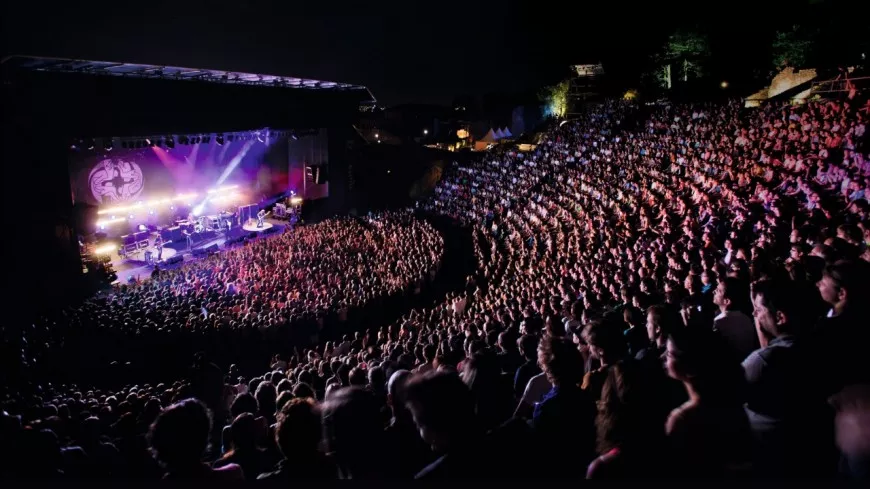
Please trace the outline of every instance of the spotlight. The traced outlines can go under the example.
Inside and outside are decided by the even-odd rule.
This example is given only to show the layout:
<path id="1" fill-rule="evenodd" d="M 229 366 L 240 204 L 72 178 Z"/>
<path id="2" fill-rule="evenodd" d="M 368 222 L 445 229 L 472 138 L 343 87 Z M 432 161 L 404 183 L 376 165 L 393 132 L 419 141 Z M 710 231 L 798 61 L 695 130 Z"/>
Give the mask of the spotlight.
<path id="1" fill-rule="evenodd" d="M 154 215 L 155 213 L 155 212 L 152 208 L 149 212 L 150 215 Z"/>
<path id="2" fill-rule="evenodd" d="M 175 143 L 174 136 L 168 136 L 166 140 L 166 144 L 168 148 L 172 149 L 175 147 Z"/>
<path id="3" fill-rule="evenodd" d="M 145 144 L 148 146 L 152 146 L 154 145 L 150 139 L 146 138 L 145 140 Z"/>
<path id="4" fill-rule="evenodd" d="M 140 224 L 138 227 L 138 230 L 141 231 L 146 231 L 147 228 L 146 227 L 144 224 Z"/>
<path id="5" fill-rule="evenodd" d="M 102 255 L 109 254 L 117 249 L 118 249 L 117 245 L 113 243 L 110 243 L 94 248 L 94 253 L 98 255 Z"/>
<path id="6" fill-rule="evenodd" d="M 104 149 L 107 151 L 112 151 L 113 147 L 113 142 L 111 138 L 109 138 L 104 141 Z"/>
<path id="7" fill-rule="evenodd" d="M 423 135 L 428 135 L 428 129 L 423 129 Z"/>
<path id="8" fill-rule="evenodd" d="M 91 140 L 89 140 L 87 149 L 89 150 L 93 150 L 95 147 L 95 142 L 92 138 Z"/>
<path id="9" fill-rule="evenodd" d="M 132 220 L 134 217 L 133 213 L 132 215 L 131 213 L 129 216 L 129 220 L 130 219 Z"/>
<path id="10" fill-rule="evenodd" d="M 223 145 L 224 143 L 224 138 L 223 134 L 218 134 L 220 135 L 216 135 L 215 139 L 217 144 L 219 145 Z"/>
<path id="11" fill-rule="evenodd" d="M 730 84 L 726 81 L 722 81 L 720 85 L 721 88 L 723 89 L 727 89 L 729 85 Z"/>
<path id="12" fill-rule="evenodd" d="M 262 143 L 264 142 L 264 140 L 261 134 L 259 132 L 257 135 L 257 140 Z"/>

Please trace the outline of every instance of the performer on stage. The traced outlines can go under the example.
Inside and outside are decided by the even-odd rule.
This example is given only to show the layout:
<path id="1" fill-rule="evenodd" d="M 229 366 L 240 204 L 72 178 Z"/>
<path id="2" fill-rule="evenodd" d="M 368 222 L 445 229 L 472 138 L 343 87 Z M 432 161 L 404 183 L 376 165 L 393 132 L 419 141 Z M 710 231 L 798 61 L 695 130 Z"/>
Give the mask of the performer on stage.
<path id="1" fill-rule="evenodd" d="M 164 244 L 163 240 L 161 235 L 158 234 L 158 235 L 155 242 L 155 246 L 157 249 L 157 260 L 158 262 L 162 260 L 162 256 Z"/>
<path id="2" fill-rule="evenodd" d="M 192 233 L 188 230 L 184 230 L 183 233 L 185 234 L 188 247 L 188 249 L 192 249 L 193 242 Z"/>
<path id="3" fill-rule="evenodd" d="M 262 228 L 264 225 L 264 219 L 266 215 L 266 211 L 261 209 L 257 214 L 257 228 Z"/>

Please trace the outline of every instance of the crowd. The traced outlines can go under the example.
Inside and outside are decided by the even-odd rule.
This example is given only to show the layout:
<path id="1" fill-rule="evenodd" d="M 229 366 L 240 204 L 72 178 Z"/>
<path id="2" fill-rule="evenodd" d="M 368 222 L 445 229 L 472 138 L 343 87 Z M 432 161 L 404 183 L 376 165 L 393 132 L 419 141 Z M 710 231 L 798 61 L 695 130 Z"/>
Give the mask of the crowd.
<path id="1" fill-rule="evenodd" d="M 567 477 L 571 478 L 805 476 L 867 478 L 870 462 L 870 361 L 864 353 L 870 324 L 870 159 L 865 133 L 868 108 L 850 100 L 742 109 L 739 103 L 643 106 L 621 101 L 607 103 L 551 130 L 533 152 L 495 151 L 466 166 L 454 165 L 422 208 L 454 218 L 472 229 L 478 268 L 463 287 L 431 307 L 414 308 L 395 321 L 275 356 L 267 372 L 248 378 L 233 364 L 225 371 L 200 354 L 187 376 L 168 384 L 140 383 L 112 391 L 48 384 L 6 397 L 2 430 L 16 449 L 0 458 L 21 474 L 195 477 L 263 479 L 360 478 Z M 346 282 L 367 280 L 350 268 L 333 269 Z M 423 272 L 438 258 L 422 245 Z M 403 266 L 403 262 L 382 263 L 386 271 Z"/>
<path id="2" fill-rule="evenodd" d="M 392 212 L 364 219 L 344 218 L 289 229 L 280 236 L 254 241 L 172 269 L 155 271 L 150 280 L 120 285 L 110 292 L 69 309 L 46 315 L 13 338 L 7 338 L 23 355 L 24 370 L 103 369 L 112 361 L 118 362 L 118 375 L 126 375 L 130 369 L 162 369 L 166 375 L 189 363 L 192 353 L 202 350 L 214 358 L 259 358 L 276 344 L 304 346 L 353 330 L 357 322 L 379 317 L 378 312 L 413 297 L 436 275 L 443 252 L 443 238 L 429 223 L 415 219 L 409 212 Z M 91 351 L 101 352 L 92 358 L 82 353 Z"/>

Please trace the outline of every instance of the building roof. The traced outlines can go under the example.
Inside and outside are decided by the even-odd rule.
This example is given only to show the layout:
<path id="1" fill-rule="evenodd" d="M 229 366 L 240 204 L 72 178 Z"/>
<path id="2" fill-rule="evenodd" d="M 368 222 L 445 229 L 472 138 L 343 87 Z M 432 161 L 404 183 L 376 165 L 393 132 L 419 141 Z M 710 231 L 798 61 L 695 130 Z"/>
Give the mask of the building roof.
<path id="1" fill-rule="evenodd" d="M 255 74 L 231 71 L 129 63 L 26 56 L 10 56 L 2 60 L 3 70 L 20 70 L 44 72 L 77 73 L 110 76 L 175 80 L 191 80 L 216 83 L 267 86 L 282 88 L 310 90 L 345 91 L 364 92 L 373 104 L 377 101 L 366 86 L 278 75 Z"/>

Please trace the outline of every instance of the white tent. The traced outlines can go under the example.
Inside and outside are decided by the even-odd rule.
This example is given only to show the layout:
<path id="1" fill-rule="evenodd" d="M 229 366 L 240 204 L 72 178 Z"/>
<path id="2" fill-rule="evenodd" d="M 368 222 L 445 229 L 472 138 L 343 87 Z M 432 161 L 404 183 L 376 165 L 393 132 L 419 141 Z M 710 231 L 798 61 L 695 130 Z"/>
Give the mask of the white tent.
<path id="1" fill-rule="evenodd" d="M 491 145 L 497 143 L 497 137 L 495 133 L 491 127 L 484 137 L 474 142 L 474 149 L 477 151 L 482 151 L 486 149 Z"/>
<path id="2" fill-rule="evenodd" d="M 490 128 L 483 138 L 480 139 L 479 142 L 489 142 L 487 143 L 495 142 L 498 138 L 492 128 Z"/>
<path id="3" fill-rule="evenodd" d="M 509 128 L 505 127 L 503 131 L 503 137 L 507 137 L 508 138 L 513 137 L 512 133 L 510 132 Z"/>
<path id="4" fill-rule="evenodd" d="M 502 130 L 501 129 L 497 129 L 495 132 L 495 135 L 497 139 L 501 139 L 505 137 L 505 136 Z"/>

